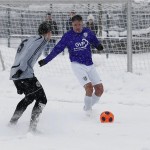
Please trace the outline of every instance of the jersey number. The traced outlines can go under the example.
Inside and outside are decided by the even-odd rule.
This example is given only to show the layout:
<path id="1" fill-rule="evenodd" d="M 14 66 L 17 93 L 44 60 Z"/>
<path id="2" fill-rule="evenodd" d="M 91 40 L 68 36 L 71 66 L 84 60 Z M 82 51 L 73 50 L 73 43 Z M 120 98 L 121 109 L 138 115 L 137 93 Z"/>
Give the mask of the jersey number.
<path id="1" fill-rule="evenodd" d="M 17 50 L 17 53 L 20 53 L 24 46 L 24 43 L 28 41 L 28 39 L 26 39 L 22 41 Z"/>

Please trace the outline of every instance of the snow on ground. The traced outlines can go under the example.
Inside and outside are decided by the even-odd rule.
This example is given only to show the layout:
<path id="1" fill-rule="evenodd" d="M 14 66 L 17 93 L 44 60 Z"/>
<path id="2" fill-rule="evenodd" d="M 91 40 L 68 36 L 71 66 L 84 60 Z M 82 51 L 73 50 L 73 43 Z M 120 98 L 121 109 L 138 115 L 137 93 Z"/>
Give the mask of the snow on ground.
<path id="1" fill-rule="evenodd" d="M 31 111 L 34 104 L 30 105 L 16 126 L 11 128 L 8 125 L 9 120 L 18 102 L 24 96 L 17 95 L 16 90 L 11 80 L 8 80 L 9 76 L 9 71 L 4 71 L 0 73 L 0 115 L 1 113 L 0 122 L 0 149 L 3 150 L 55 150 L 124 150 L 150 150 L 150 116 L 149 118 L 150 110 L 150 83 L 149 85 L 150 78 L 149 74 L 138 75 L 124 72 L 109 74 L 102 73 L 101 75 L 104 83 L 105 91 L 100 101 L 93 109 L 92 115 L 91 117 L 87 117 L 82 109 L 83 105 L 84 89 L 79 84 L 72 74 L 68 79 L 64 77 L 49 77 L 46 73 L 42 76 L 37 73 L 37 77 L 42 84 L 47 95 L 48 101 L 47 105 L 44 110 L 40 120 L 38 128 L 42 133 L 38 135 L 34 135 L 27 133 L 28 129 Z M 115 117 L 114 123 L 106 124 L 100 123 L 99 118 L 100 113 L 105 110 L 108 110 L 114 113 Z"/>

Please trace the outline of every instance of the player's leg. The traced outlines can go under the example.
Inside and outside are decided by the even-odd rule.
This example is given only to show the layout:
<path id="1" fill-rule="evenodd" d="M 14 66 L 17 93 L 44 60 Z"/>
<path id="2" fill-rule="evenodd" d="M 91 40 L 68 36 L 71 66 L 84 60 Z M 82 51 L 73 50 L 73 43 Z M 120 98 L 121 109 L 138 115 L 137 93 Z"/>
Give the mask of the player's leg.
<path id="1" fill-rule="evenodd" d="M 84 98 L 84 102 L 85 106 L 84 104 L 84 110 L 87 111 L 92 109 L 92 99 L 93 87 L 91 82 L 88 83 L 84 85 L 84 86 L 86 93 Z"/>
<path id="2" fill-rule="evenodd" d="M 101 95 L 102 95 L 104 90 L 103 85 L 101 82 L 100 84 L 98 84 L 94 85 L 95 94 L 94 92 L 94 94 L 99 97 L 101 97 Z"/>
<path id="3" fill-rule="evenodd" d="M 89 78 L 91 81 L 94 88 L 94 93 L 92 95 L 92 106 L 97 103 L 100 99 L 100 98 L 103 93 L 104 89 L 103 90 L 103 85 L 98 73 L 97 72 L 94 66 L 92 64 L 90 71 L 88 73 Z"/>
<path id="4" fill-rule="evenodd" d="M 15 80 L 13 81 L 15 86 L 16 86 L 17 92 L 17 93 L 21 95 L 22 93 L 23 95 L 23 91 L 24 92 L 22 88 L 22 84 L 21 80 Z"/>
<path id="5" fill-rule="evenodd" d="M 72 62 L 74 63 L 71 63 L 72 69 L 77 78 L 82 86 L 83 86 L 85 90 L 84 105 L 84 110 L 86 111 L 91 110 L 92 103 L 92 99 L 93 87 L 91 81 L 89 79 L 87 72 L 86 66 L 84 65 L 83 65 L 76 63 Z"/>
<path id="6" fill-rule="evenodd" d="M 30 98 L 32 97 L 28 98 L 30 97 L 26 97 L 22 99 L 18 104 L 12 117 L 10 121 L 11 124 L 16 124 L 18 120 L 22 115 L 24 111 L 25 111 L 28 106 L 28 105 L 32 103 L 34 99 Z"/>
<path id="7" fill-rule="evenodd" d="M 34 97 L 36 101 L 36 102 L 32 110 L 30 122 L 30 125 L 29 130 L 31 131 L 35 131 L 39 120 L 40 115 L 42 112 L 47 102 L 47 99 L 44 91 L 43 88 L 37 79 L 38 78 L 34 78 L 34 88 L 35 90 Z"/>
<path id="8" fill-rule="evenodd" d="M 29 88 L 30 83 L 31 85 L 30 81 L 26 80 L 20 80 L 20 83 L 19 81 L 15 82 L 15 84 L 18 88 L 17 87 L 17 92 L 20 88 L 21 90 L 25 95 L 25 96 L 17 105 L 13 115 L 10 121 L 11 124 L 16 124 L 18 120 L 22 115 L 24 111 L 25 111 L 29 104 L 30 104 L 34 101 L 34 97 L 32 96 L 33 95 L 28 92 L 30 91 Z M 17 82 L 17 86 L 16 84 Z"/>
<path id="9" fill-rule="evenodd" d="M 94 85 L 94 89 L 95 91 L 92 95 L 92 106 L 97 103 L 99 103 L 97 102 L 101 99 L 100 98 L 103 93 L 104 89 L 103 90 L 103 85 L 101 82 L 100 84 Z"/>
<path id="10" fill-rule="evenodd" d="M 36 102 L 32 110 L 30 122 L 29 131 L 36 131 L 37 125 L 39 121 L 39 118 L 46 104 L 41 103 L 37 102 Z"/>

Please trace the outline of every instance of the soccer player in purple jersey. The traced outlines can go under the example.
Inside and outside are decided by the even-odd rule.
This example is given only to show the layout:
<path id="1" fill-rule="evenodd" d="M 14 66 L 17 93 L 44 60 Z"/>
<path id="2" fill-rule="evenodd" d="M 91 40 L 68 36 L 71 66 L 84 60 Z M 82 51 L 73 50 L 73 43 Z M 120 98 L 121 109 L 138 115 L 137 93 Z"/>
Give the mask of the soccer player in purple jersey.
<path id="1" fill-rule="evenodd" d="M 46 58 L 39 61 L 39 65 L 42 66 L 48 63 L 49 62 L 65 49 L 66 46 L 68 49 L 70 59 L 72 68 L 73 71 L 76 76 L 81 84 L 85 89 L 86 93 L 85 92 L 84 103 L 84 108 L 83 106 L 84 111 L 90 111 L 92 110 L 92 106 L 98 102 L 100 98 L 103 93 L 103 85 L 99 75 L 96 70 L 95 66 L 93 64 L 92 58 L 91 49 L 90 45 L 94 46 L 98 51 L 102 51 L 103 47 L 101 43 L 97 38 L 94 33 L 89 28 L 83 27 L 83 21 L 81 16 L 79 15 L 75 15 L 72 19 L 72 26 L 73 28 L 63 35 L 61 39 L 58 43 L 53 49 L 52 51 Z"/>

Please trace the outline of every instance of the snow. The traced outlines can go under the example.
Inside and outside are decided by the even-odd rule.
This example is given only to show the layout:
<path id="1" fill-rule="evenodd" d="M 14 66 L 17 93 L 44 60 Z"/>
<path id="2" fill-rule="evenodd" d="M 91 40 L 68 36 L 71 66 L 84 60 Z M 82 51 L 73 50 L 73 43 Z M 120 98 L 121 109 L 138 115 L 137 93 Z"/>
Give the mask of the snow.
<path id="1" fill-rule="evenodd" d="M 9 80 L 9 69 L 0 72 L 0 115 L 1 113 L 0 122 L 0 149 L 3 150 L 66 150 L 109 150 L 150 150 L 150 116 L 149 118 L 150 110 L 150 83 L 149 85 L 150 78 L 149 74 L 144 73 L 139 75 L 138 74 L 122 72 L 99 72 L 103 81 L 105 91 L 98 104 L 93 107 L 91 117 L 87 117 L 83 109 L 83 104 L 84 90 L 77 81 L 73 74 L 69 74 L 69 78 L 60 76 L 49 76 L 45 71 L 42 75 L 42 68 L 37 70 L 36 75 L 44 88 L 48 99 L 48 102 L 41 116 L 38 128 L 41 134 L 34 135 L 28 132 L 29 122 L 32 108 L 34 104 L 31 104 L 20 119 L 17 125 L 9 128 L 8 123 L 18 102 L 23 98 L 23 95 L 17 95 L 13 82 Z M 115 119 L 113 123 L 107 124 L 100 123 L 99 118 L 100 114 L 106 110 L 113 112 Z M 97 66 L 98 71 L 100 66 Z"/>

